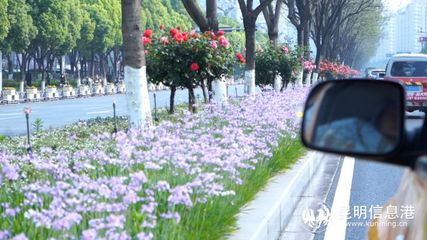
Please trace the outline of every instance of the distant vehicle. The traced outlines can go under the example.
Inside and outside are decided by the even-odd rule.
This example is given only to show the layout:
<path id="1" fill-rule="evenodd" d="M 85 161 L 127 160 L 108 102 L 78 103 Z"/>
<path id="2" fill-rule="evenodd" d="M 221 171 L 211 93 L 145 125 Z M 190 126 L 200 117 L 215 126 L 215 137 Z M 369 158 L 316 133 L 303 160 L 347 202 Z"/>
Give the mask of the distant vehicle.
<path id="1" fill-rule="evenodd" d="M 384 79 L 385 75 L 385 69 L 377 68 L 368 68 L 366 72 L 366 78 L 375 79 Z"/>
<path id="2" fill-rule="evenodd" d="M 397 54 L 391 57 L 387 65 L 386 70 L 385 79 L 399 82 L 404 85 L 406 91 L 407 109 L 409 111 L 419 110 L 425 112 L 427 111 L 427 54 Z"/>

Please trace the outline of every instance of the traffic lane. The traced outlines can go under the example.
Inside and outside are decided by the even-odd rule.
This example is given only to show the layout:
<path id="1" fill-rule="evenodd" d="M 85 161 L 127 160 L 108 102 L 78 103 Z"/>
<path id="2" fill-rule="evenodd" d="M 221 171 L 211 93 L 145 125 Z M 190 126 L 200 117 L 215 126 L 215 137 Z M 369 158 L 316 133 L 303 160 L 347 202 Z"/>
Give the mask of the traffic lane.
<path id="1" fill-rule="evenodd" d="M 124 94 L 112 95 L 61 100 L 15 104 L 0 106 L 0 134 L 11 136 L 25 134 L 26 130 L 25 119 L 23 111 L 23 107 L 32 107 L 31 119 L 32 123 L 35 119 L 42 119 L 44 128 L 57 128 L 65 125 L 74 123 L 80 120 L 85 120 L 98 117 L 103 117 L 112 116 L 113 113 L 112 104 L 114 100 L 116 103 L 116 110 L 118 115 L 126 115 L 126 99 Z M 154 94 L 156 94 L 157 108 L 169 107 L 170 97 L 170 91 L 166 90 L 165 91 L 149 92 L 151 108 L 154 108 Z M 188 90 L 177 90 L 174 103 L 179 104 L 187 102 L 188 98 Z M 240 96 L 244 94 L 244 89 L 243 85 L 231 85 L 228 89 L 231 96 L 237 95 Z M 203 94 L 201 89 L 196 89 L 195 94 L 198 99 L 203 99 Z"/>
<path id="2" fill-rule="evenodd" d="M 372 214 L 376 212 L 375 208 L 383 206 L 395 193 L 400 183 L 405 168 L 393 165 L 386 164 L 360 159 L 356 159 L 353 176 L 349 210 L 349 216 L 346 233 L 346 239 L 367 239 L 368 234 L 369 224 L 373 219 Z"/>

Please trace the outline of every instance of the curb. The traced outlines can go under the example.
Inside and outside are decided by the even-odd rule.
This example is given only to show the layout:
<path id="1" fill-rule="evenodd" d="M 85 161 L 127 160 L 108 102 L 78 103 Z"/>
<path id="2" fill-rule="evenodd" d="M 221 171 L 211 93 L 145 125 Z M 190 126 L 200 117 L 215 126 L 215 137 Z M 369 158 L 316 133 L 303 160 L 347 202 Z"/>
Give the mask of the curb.
<path id="1" fill-rule="evenodd" d="M 237 216 L 237 230 L 228 237 L 228 239 L 237 240 L 258 240 L 262 239 L 275 240 L 279 237 L 282 231 L 287 224 L 294 210 L 298 203 L 298 196 L 302 194 L 304 190 L 308 185 L 320 163 L 322 154 L 315 152 L 310 152 L 296 163 L 295 163 L 291 169 L 285 171 L 281 174 L 272 178 L 262 191 L 259 192 L 252 201 L 245 205 Z"/>

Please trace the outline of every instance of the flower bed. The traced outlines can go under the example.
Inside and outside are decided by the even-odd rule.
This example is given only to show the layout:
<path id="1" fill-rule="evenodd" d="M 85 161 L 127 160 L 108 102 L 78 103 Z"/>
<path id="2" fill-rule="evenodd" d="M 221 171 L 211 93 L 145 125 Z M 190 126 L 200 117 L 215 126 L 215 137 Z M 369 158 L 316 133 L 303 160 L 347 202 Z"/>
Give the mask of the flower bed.
<path id="1" fill-rule="evenodd" d="M 27 87 L 26 90 L 26 96 L 27 100 L 32 101 L 40 99 L 40 94 L 37 89 L 38 88 L 30 86 L 32 87 Z"/>
<path id="2" fill-rule="evenodd" d="M 91 94 L 91 93 L 90 89 L 88 85 L 81 85 L 79 88 L 79 95 L 82 96 L 87 96 Z"/>
<path id="3" fill-rule="evenodd" d="M 103 95 L 105 92 L 105 88 L 100 84 L 95 84 L 97 85 L 93 85 L 92 94 L 95 95 Z"/>
<path id="4" fill-rule="evenodd" d="M 134 238 L 143 239 L 159 238 L 170 239 L 214 239 L 223 238 L 234 222 L 234 216 L 243 204 L 250 200 L 273 173 L 286 166 L 303 153 L 297 135 L 299 120 L 296 116 L 296 110 L 305 98 L 306 90 L 297 89 L 248 97 L 242 100 L 234 100 L 227 105 L 208 105 L 200 112 L 193 114 L 186 111 L 178 117 L 160 123 L 156 127 L 130 130 L 113 136 L 109 133 L 95 134 L 86 127 L 76 126 L 70 131 L 61 134 L 54 132 L 35 143 L 33 156 L 24 155 L 25 139 L 16 139 L 14 144 L 0 144 L 0 235 L 13 236 L 24 234 L 30 238 L 46 239 L 60 237 L 64 239 Z"/>
<path id="5" fill-rule="evenodd" d="M 58 94 L 56 86 L 48 86 L 46 92 L 46 96 L 48 99 L 52 99 L 60 97 L 59 96 L 59 94 Z"/>
<path id="6" fill-rule="evenodd" d="M 76 94 L 74 88 L 72 86 L 68 85 L 64 85 L 62 89 L 62 93 L 63 97 L 69 98 L 71 97 L 75 97 Z"/>
<path id="7" fill-rule="evenodd" d="M 16 89 L 11 87 L 4 87 L 3 90 L 3 100 L 7 101 L 8 102 L 14 102 L 19 101 L 19 94 L 16 93 Z"/>

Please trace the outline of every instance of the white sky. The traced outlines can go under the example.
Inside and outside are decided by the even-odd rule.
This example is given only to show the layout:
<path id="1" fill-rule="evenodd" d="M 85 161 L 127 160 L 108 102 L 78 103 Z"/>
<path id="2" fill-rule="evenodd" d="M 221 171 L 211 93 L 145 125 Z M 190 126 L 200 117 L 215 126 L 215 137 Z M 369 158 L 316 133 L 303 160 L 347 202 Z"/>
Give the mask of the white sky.
<path id="1" fill-rule="evenodd" d="M 383 0 L 385 7 L 389 9 L 391 11 L 396 11 L 404 7 L 411 2 L 413 1 L 411 0 Z"/>

